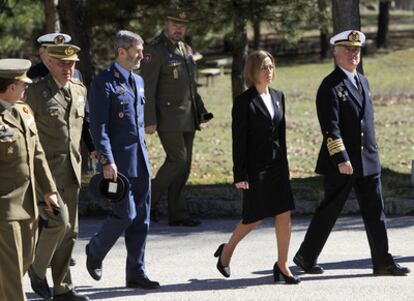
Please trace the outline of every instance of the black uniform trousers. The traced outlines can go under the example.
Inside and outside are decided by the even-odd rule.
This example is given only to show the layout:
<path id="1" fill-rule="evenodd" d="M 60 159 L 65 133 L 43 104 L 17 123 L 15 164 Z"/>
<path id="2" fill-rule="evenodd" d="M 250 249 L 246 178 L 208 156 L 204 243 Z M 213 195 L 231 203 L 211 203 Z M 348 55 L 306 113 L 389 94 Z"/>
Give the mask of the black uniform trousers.
<path id="1" fill-rule="evenodd" d="M 386 265 L 392 262 L 392 258 L 388 251 L 388 241 L 385 223 L 385 218 L 380 175 L 366 176 L 330 175 L 324 177 L 324 184 L 325 194 L 324 199 L 316 210 L 314 214 L 304 240 L 300 247 L 298 254 L 302 255 L 306 262 L 313 264 L 317 262 L 317 258 L 321 252 L 336 221 L 343 208 L 353 187 L 356 194 L 368 239 L 371 252 L 371 256 L 374 267 Z M 352 242 L 347 246 L 352 247 Z"/>

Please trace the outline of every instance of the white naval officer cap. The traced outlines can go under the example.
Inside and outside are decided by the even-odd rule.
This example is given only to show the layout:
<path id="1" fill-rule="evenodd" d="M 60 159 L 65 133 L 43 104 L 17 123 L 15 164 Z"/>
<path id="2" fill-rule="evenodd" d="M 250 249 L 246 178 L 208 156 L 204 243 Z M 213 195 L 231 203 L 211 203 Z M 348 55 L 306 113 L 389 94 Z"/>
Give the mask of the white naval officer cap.
<path id="1" fill-rule="evenodd" d="M 354 30 L 348 30 L 337 34 L 333 36 L 330 40 L 330 44 L 335 46 L 340 45 L 362 47 L 366 39 L 366 38 L 365 34 L 360 31 Z"/>
<path id="2" fill-rule="evenodd" d="M 72 38 L 71 37 L 70 35 L 62 33 L 51 33 L 40 36 L 37 40 L 37 42 L 43 46 L 45 46 L 57 44 L 64 44 L 70 42 Z"/>

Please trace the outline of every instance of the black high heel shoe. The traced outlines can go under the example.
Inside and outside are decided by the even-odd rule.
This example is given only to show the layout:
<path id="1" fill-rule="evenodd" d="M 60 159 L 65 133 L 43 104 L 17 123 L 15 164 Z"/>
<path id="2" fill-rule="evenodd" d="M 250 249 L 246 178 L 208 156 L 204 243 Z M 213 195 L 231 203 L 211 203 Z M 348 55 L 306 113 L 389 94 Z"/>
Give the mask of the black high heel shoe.
<path id="1" fill-rule="evenodd" d="M 279 282 L 280 280 L 280 274 L 284 280 L 286 284 L 297 284 L 301 281 L 299 277 L 292 275 L 294 276 L 289 276 L 284 274 L 280 269 L 277 263 L 278 262 L 276 262 L 273 267 L 273 272 L 274 282 Z"/>
<path id="2" fill-rule="evenodd" d="M 222 244 L 221 244 L 215 252 L 214 255 L 214 257 L 218 257 L 217 265 L 216 266 L 218 270 L 223 276 L 227 278 L 230 277 L 231 271 L 230 272 L 230 267 L 226 267 L 222 265 L 221 260 L 221 254 L 225 245 L 224 243 Z"/>

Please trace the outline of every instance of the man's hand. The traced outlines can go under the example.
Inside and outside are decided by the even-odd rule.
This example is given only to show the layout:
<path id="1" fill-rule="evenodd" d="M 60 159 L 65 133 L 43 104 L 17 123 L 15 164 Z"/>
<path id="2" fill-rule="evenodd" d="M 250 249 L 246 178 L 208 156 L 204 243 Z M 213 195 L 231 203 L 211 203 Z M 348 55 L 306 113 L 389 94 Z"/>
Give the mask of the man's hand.
<path id="1" fill-rule="evenodd" d="M 105 179 L 112 179 L 115 183 L 117 179 L 117 166 L 114 164 L 108 164 L 103 166 L 103 175 Z"/>
<path id="2" fill-rule="evenodd" d="M 249 189 L 249 185 L 247 181 L 241 181 L 243 182 L 239 182 L 235 183 L 236 188 L 239 189 Z"/>
<path id="3" fill-rule="evenodd" d="M 153 134 L 155 133 L 157 129 L 157 125 L 150 125 L 145 127 L 145 132 L 148 134 Z"/>
<path id="4" fill-rule="evenodd" d="M 95 149 L 93 152 L 92 150 L 89 154 L 91 159 L 95 161 L 97 160 L 97 152 Z"/>
<path id="5" fill-rule="evenodd" d="M 347 162 L 343 162 L 339 164 L 338 163 L 339 172 L 342 174 L 351 175 L 353 174 L 353 170 L 352 165 L 350 161 L 345 161 Z"/>
<path id="6" fill-rule="evenodd" d="M 44 195 L 44 200 L 47 206 L 47 208 L 46 210 L 50 212 L 53 212 L 53 207 L 58 208 L 59 208 L 59 206 L 57 198 L 57 194 L 55 193 L 48 193 Z"/>

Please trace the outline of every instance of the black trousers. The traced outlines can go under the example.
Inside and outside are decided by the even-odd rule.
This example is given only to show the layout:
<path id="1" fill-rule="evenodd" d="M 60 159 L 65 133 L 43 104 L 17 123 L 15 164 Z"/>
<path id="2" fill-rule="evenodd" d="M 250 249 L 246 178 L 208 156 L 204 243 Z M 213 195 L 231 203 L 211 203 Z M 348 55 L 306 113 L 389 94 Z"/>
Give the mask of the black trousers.
<path id="1" fill-rule="evenodd" d="M 309 263 L 316 263 L 319 256 L 338 217 L 341 212 L 350 193 L 352 188 L 354 188 L 365 227 L 371 252 L 371 256 L 374 267 L 391 264 L 393 258 L 388 252 L 388 241 L 385 221 L 384 206 L 382 196 L 382 189 L 380 175 L 376 175 L 363 177 L 342 175 L 330 176 L 324 176 L 324 188 L 325 192 L 324 199 L 316 210 L 303 241 L 298 252 Z"/>

